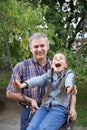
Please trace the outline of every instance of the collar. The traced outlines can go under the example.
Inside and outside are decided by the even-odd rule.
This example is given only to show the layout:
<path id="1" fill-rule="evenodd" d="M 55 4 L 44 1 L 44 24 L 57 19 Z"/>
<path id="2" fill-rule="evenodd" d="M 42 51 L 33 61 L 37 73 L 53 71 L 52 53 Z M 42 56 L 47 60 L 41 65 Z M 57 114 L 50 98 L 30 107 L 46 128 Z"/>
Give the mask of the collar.
<path id="1" fill-rule="evenodd" d="M 37 65 L 41 66 L 38 62 L 34 57 L 32 57 L 32 61 Z M 51 60 L 50 62 L 49 58 L 46 58 L 46 63 L 43 67 L 49 64 L 50 63 L 51 65 Z"/>
<path id="2" fill-rule="evenodd" d="M 66 74 L 67 70 L 65 70 L 61 71 L 58 75 L 56 72 L 53 72 L 53 80 L 56 80 L 60 78 L 62 79 Z"/>

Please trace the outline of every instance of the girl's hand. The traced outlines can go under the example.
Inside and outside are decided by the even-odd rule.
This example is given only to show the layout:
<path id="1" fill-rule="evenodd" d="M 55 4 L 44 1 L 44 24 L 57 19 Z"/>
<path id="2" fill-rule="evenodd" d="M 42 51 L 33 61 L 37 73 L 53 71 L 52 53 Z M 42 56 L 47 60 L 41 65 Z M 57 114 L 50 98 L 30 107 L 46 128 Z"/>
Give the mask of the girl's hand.
<path id="1" fill-rule="evenodd" d="M 73 88 L 69 87 L 67 89 L 67 93 L 72 95 L 77 94 L 77 88 L 74 86 Z"/>
<path id="2" fill-rule="evenodd" d="M 20 88 L 19 89 L 21 88 L 21 84 L 18 80 L 14 80 L 13 83 L 14 88 L 16 89 Z"/>

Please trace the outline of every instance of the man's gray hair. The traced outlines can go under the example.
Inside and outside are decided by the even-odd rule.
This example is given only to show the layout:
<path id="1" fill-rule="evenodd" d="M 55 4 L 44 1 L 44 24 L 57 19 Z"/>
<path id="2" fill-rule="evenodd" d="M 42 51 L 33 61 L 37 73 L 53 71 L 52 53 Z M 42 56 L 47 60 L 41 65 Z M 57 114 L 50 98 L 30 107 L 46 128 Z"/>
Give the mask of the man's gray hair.
<path id="1" fill-rule="evenodd" d="M 38 32 L 36 33 L 35 33 L 32 35 L 31 36 L 28 40 L 29 44 L 29 47 L 31 47 L 32 42 L 34 39 L 43 38 L 44 38 L 46 44 L 49 46 L 49 41 L 47 37 L 44 33 Z"/>

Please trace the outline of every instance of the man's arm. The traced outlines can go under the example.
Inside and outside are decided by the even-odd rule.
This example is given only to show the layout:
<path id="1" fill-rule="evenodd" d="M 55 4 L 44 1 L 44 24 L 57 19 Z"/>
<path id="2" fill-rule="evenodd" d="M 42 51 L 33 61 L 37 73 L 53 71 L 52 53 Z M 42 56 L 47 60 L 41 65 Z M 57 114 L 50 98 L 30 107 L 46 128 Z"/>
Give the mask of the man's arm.
<path id="1" fill-rule="evenodd" d="M 10 99 L 12 99 L 16 101 L 23 102 L 25 102 L 25 99 L 23 98 L 25 97 L 28 102 L 31 103 L 32 107 L 35 107 L 33 108 L 38 109 L 39 108 L 36 101 L 35 100 L 24 95 L 25 96 L 23 97 L 21 93 L 16 93 L 9 90 L 7 90 L 6 93 L 6 97 Z"/>
<path id="2" fill-rule="evenodd" d="M 6 93 L 6 97 L 10 99 L 16 100 L 17 101 L 24 102 L 23 95 L 22 97 L 21 93 L 11 92 L 13 91 L 7 90 Z M 28 101 L 31 103 L 31 99 L 29 97 Z"/>
<path id="3" fill-rule="evenodd" d="M 70 112 L 69 110 L 70 116 L 72 121 L 75 121 L 77 117 L 76 108 L 76 95 L 74 95 L 76 94 L 72 95 L 70 107 Z"/>

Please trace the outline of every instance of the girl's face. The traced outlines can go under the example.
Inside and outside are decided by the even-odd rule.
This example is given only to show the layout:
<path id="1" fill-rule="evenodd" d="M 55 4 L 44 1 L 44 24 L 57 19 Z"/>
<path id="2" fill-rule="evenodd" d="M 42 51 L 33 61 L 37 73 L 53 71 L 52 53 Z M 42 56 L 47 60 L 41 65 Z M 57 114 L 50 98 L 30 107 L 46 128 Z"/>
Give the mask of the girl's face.
<path id="1" fill-rule="evenodd" d="M 60 73 L 62 71 L 66 68 L 67 68 L 68 64 L 67 66 L 67 59 L 65 55 L 61 53 L 57 53 L 53 58 L 52 65 L 52 67 L 56 73 Z"/>

